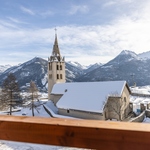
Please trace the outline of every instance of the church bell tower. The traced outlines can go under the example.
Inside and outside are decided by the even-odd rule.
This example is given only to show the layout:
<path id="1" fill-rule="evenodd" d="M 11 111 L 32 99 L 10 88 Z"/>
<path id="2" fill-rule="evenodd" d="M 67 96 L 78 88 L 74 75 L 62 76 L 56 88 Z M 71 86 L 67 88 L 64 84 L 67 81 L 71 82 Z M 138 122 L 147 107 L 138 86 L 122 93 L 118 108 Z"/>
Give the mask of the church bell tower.
<path id="1" fill-rule="evenodd" d="M 64 83 L 66 82 L 65 71 L 65 61 L 64 57 L 61 57 L 61 56 L 58 44 L 56 29 L 55 30 L 55 39 L 52 52 L 51 56 L 48 59 L 48 97 L 50 100 L 50 95 L 54 84 L 57 83 Z"/>

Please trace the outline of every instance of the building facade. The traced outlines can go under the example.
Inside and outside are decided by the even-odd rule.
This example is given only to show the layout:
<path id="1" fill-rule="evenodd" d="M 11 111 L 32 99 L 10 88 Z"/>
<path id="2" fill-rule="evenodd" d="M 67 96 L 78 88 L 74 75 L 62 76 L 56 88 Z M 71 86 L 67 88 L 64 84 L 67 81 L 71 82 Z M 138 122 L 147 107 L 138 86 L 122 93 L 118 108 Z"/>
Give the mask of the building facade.
<path id="1" fill-rule="evenodd" d="M 103 82 L 82 82 L 58 84 L 55 84 L 55 85 L 51 93 L 52 97 L 51 99 L 58 109 L 58 113 L 61 115 L 84 119 L 103 120 L 115 119 L 118 120 L 123 120 L 128 117 L 128 116 L 132 111 L 129 100 L 130 100 L 130 90 L 126 82 L 124 81 L 107 81 Z"/>

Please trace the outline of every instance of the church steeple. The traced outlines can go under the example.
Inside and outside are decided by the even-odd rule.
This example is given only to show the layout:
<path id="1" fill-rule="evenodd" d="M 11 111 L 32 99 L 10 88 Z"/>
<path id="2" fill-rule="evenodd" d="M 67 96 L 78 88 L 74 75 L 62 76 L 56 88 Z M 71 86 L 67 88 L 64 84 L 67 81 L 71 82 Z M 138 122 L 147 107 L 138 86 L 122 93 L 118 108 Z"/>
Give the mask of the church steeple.
<path id="1" fill-rule="evenodd" d="M 57 83 L 64 83 L 66 82 L 65 73 L 65 61 L 63 57 L 62 59 L 60 52 L 58 44 L 56 29 L 55 30 L 55 39 L 53 47 L 52 54 L 48 59 L 48 96 L 49 100 L 51 97 L 51 92 L 54 84 Z"/>
<path id="2" fill-rule="evenodd" d="M 53 60 L 61 61 L 62 59 L 59 48 L 58 43 L 56 30 L 55 28 L 55 41 L 54 42 L 52 54 L 50 58 L 50 61 L 55 61 Z"/>

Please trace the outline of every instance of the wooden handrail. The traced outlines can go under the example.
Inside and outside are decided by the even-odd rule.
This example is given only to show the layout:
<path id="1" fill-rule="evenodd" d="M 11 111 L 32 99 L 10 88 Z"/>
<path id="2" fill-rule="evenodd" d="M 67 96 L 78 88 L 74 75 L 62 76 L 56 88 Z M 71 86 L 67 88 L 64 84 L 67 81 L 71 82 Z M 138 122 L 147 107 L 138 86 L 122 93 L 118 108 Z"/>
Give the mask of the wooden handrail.
<path id="1" fill-rule="evenodd" d="M 133 123 L 101 121 L 87 120 L 60 119 L 52 118 L 27 117 L 27 116 L 0 116 L 0 140 L 6 140 L 24 142 L 43 144 L 74 147 L 86 148 L 106 150 L 108 149 L 115 150 L 133 150 L 131 149 L 140 150 L 145 150 L 150 149 L 150 125 L 142 123 Z"/>

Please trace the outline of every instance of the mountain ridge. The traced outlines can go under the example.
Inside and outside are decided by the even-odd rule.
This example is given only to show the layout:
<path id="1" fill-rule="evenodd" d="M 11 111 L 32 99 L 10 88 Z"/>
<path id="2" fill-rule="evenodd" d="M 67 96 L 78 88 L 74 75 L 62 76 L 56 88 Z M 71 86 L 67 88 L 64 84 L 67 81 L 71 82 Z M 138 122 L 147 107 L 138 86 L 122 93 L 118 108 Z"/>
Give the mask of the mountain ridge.
<path id="1" fill-rule="evenodd" d="M 150 84 L 150 60 L 149 58 L 145 59 L 144 59 L 137 54 L 131 51 L 127 50 L 123 50 L 121 53 L 107 63 L 106 64 L 96 63 L 90 66 L 85 68 L 86 67 L 82 65 L 77 62 L 66 62 L 66 81 L 69 82 L 81 82 L 86 81 L 84 82 L 103 81 L 122 80 L 126 80 L 129 85 L 133 85 L 135 81 L 138 85 L 146 85 Z M 34 57 L 34 58 L 28 61 L 16 66 L 11 66 L 10 68 L 6 69 L 1 73 L 0 74 L 0 86 L 9 73 L 14 73 L 17 79 L 19 84 L 22 89 L 25 89 L 27 85 L 31 80 L 34 81 L 41 90 L 47 90 L 47 69 L 48 61 L 42 58 L 38 57 Z"/>

